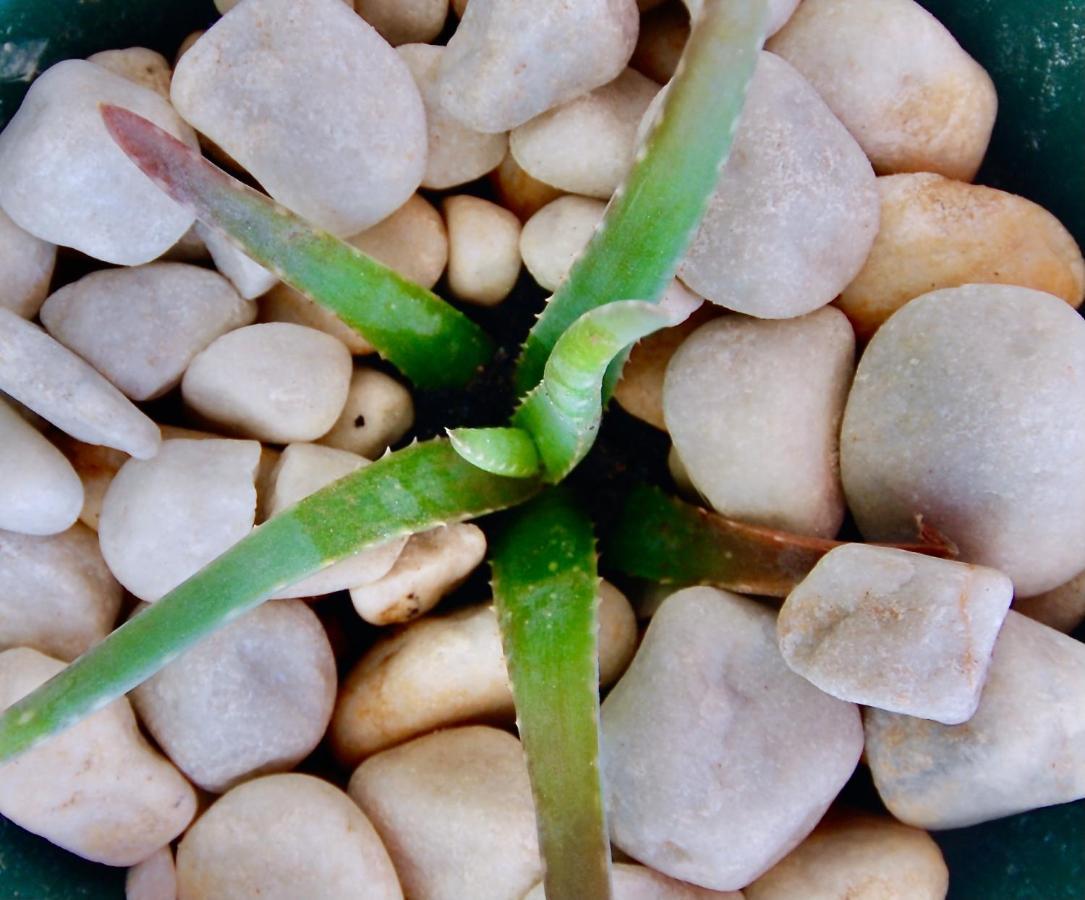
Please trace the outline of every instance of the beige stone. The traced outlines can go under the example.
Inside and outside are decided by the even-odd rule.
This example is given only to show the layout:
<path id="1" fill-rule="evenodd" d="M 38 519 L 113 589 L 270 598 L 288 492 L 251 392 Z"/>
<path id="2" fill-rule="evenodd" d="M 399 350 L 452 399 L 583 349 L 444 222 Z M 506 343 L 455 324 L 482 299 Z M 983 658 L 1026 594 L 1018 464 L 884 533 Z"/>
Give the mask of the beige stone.
<path id="1" fill-rule="evenodd" d="M 547 291 L 555 291 L 567 274 L 573 263 L 587 245 L 602 219 L 606 206 L 602 201 L 580 196 L 562 196 L 542 207 L 523 226 L 519 243 L 520 253 L 526 267 L 538 284 Z"/>
<path id="2" fill-rule="evenodd" d="M 126 877 L 125 890 L 125 900 L 177 900 L 177 888 L 176 873 L 172 849 L 168 846 L 164 846 L 139 863 L 129 869 Z"/>
<path id="3" fill-rule="evenodd" d="M 20 228 L 0 208 L 0 305 L 25 318 L 34 318 L 47 294 L 56 259 L 56 246 L 40 239 Z"/>
<path id="4" fill-rule="evenodd" d="M 64 435 L 57 435 L 56 444 L 68 459 L 83 483 L 84 499 L 78 520 L 96 533 L 98 527 L 102 502 L 109 485 L 117 472 L 130 457 L 121 451 L 106 447 L 82 443 Z"/>
<path id="5" fill-rule="evenodd" d="M 1085 571 L 1065 583 L 1041 594 L 1015 600 L 1014 608 L 1020 613 L 1064 633 L 1072 633 L 1085 619 Z"/>
<path id="6" fill-rule="evenodd" d="M 438 36 L 442 30 L 449 11 L 449 0 L 353 0 L 357 13 L 374 27 L 391 45 L 396 46 L 418 42 L 429 42 Z"/>
<path id="7" fill-rule="evenodd" d="M 501 163 L 490 174 L 490 179 L 501 205 L 512 212 L 522 221 L 526 221 L 547 204 L 561 196 L 560 191 L 533 178 L 520 167 L 511 153 L 507 153 Z"/>
<path id="8" fill-rule="evenodd" d="M 278 278 L 271 272 L 251 259 L 220 232 L 201 223 L 196 224 L 197 233 L 206 247 L 218 271 L 231 282 L 240 296 L 248 300 L 254 299 L 266 293 L 278 283 Z"/>
<path id="9" fill-rule="evenodd" d="M 87 61 L 95 64 L 146 88 L 152 90 L 168 102 L 171 77 L 171 68 L 169 62 L 160 54 L 143 46 L 129 48 L 105 50 L 87 57 Z"/>
<path id="10" fill-rule="evenodd" d="M 378 224 L 349 238 L 351 244 L 371 257 L 395 270 L 409 280 L 431 289 L 443 273 L 448 260 L 448 237 L 443 219 L 435 207 L 418 194 L 413 194 L 406 202 Z"/>
<path id="11" fill-rule="evenodd" d="M 452 294 L 460 300 L 484 306 L 496 305 L 508 296 L 515 284 L 521 268 L 519 245 L 521 225 L 514 214 L 486 200 L 468 195 L 458 195 L 444 198 L 443 207 L 449 238 L 448 286 Z"/>
<path id="12" fill-rule="evenodd" d="M 611 881 L 614 900 L 743 900 L 742 892 L 735 891 L 717 892 L 673 879 L 646 867 L 627 863 L 615 863 L 612 867 Z M 543 884 L 539 882 L 522 900 L 545 900 Z"/>
<path id="13" fill-rule="evenodd" d="M 373 353 L 374 349 L 358 332 L 346 324 L 334 313 L 284 283 L 279 283 L 259 299 L 259 322 L 264 323 L 284 323 L 302 326 L 320 331 L 336 339 L 345 346 L 352 355 L 363 355 Z"/>
<path id="14" fill-rule="evenodd" d="M 629 65 L 659 84 L 665 84 L 672 78 L 677 67 L 690 32 L 690 20 L 688 10 L 679 0 L 670 1 L 642 15 L 637 43 Z"/>
<path id="15" fill-rule="evenodd" d="M 414 422 L 414 408 L 410 391 L 397 380 L 375 369 L 360 367 L 355 369 L 351 380 L 346 402 L 338 419 L 331 429 L 320 439 L 319 443 L 358 454 L 374 460 L 411 430 Z"/>

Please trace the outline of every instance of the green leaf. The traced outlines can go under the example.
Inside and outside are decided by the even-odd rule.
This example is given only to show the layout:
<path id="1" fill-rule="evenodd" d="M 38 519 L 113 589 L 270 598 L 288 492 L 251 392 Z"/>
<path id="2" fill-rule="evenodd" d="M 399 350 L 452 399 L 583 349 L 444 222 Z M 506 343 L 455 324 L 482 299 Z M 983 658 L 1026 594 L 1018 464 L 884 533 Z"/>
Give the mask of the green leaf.
<path id="1" fill-rule="evenodd" d="M 565 488 L 556 488 L 510 514 L 510 522 L 493 544 L 494 596 L 536 808 L 541 850 L 545 865 L 545 889 L 548 900 L 609 900 L 610 853 L 599 771 L 598 581 L 592 524 Z"/>
<path id="2" fill-rule="evenodd" d="M 493 355 L 494 344 L 478 325 L 439 297 L 334 236 L 314 226 L 205 161 L 202 156 L 144 118 L 108 104 L 101 109 L 104 121 L 112 136 L 133 161 L 173 199 L 190 209 L 206 224 L 219 230 L 254 260 L 331 311 L 359 333 L 419 388 L 461 387 L 473 379 Z"/>
<path id="3" fill-rule="evenodd" d="M 654 302 L 663 295 L 689 245 L 718 182 L 720 170 L 728 158 L 747 89 L 765 36 L 767 13 L 765 0 L 706 0 L 701 18 L 695 23 L 678 71 L 670 84 L 661 115 L 624 184 L 613 197 L 600 227 L 540 316 L 525 343 L 517 372 L 517 391 L 523 394 L 538 384 L 551 351 L 564 331 L 587 310 L 618 299 L 637 298 Z"/>
<path id="4" fill-rule="evenodd" d="M 492 476 L 461 459 L 446 441 L 418 444 L 387 456 L 308 497 L 269 520 L 183 584 L 124 625 L 69 666 L 0 716 L 0 762 L 6 761 L 87 716 L 152 676 L 191 645 L 283 588 L 347 556 L 391 538 L 474 517 L 523 502 L 538 492 L 538 482 Z"/>
<path id="5" fill-rule="evenodd" d="M 540 460 L 532 436 L 520 428 L 491 428 L 462 428 L 448 430 L 448 436 L 453 447 L 459 455 L 472 464 L 487 472 L 508 477 L 531 477 L 539 474 Z"/>

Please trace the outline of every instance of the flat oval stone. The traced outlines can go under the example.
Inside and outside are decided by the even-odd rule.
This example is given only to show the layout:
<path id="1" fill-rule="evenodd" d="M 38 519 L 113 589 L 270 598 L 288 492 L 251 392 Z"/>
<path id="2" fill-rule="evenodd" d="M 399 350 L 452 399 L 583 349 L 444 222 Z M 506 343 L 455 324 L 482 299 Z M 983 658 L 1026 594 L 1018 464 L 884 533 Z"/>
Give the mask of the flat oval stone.
<path id="1" fill-rule="evenodd" d="M 41 309 L 41 320 L 50 334 L 94 366 L 130 398 L 139 401 L 154 399 L 177 386 L 191 360 L 218 336 L 255 321 L 255 305 L 244 302 L 224 277 L 197 266 L 168 262 L 94 272 L 52 294 Z"/>
<path id="2" fill-rule="evenodd" d="M 19 226 L 44 241 L 73 248 L 103 261 L 121 265 L 137 265 L 154 259 L 177 242 L 193 223 L 194 216 L 168 197 L 131 162 L 110 136 L 100 116 L 99 105 L 107 102 L 135 112 L 179 138 L 195 144 L 193 136 L 168 102 L 157 93 L 92 63 L 81 60 L 67 60 L 56 64 L 34 81 L 18 112 L 0 135 L 0 206 Z"/>
<path id="3" fill-rule="evenodd" d="M 219 794 L 253 775 L 290 770 L 319 744 L 331 716 L 337 684 L 335 662 L 328 639 L 316 615 L 300 600 L 269 601 L 216 631 L 135 689 L 131 696 L 136 712 L 159 746 L 192 782 L 203 789 Z"/>
<path id="4" fill-rule="evenodd" d="M 422 101 L 407 66 L 377 32 L 340 0 L 265 0 L 233 8 L 196 42 L 176 65 L 171 91 L 172 102 L 185 120 L 221 147 L 243 166 L 274 198 L 311 221 L 339 235 L 352 235 L 380 221 L 404 203 L 420 184 L 426 161 L 426 124 Z"/>
<path id="5" fill-rule="evenodd" d="M 521 897 L 542 873 L 531 788 L 523 751 L 515 737 L 495 728 L 476 726 L 439 731 L 368 758 L 353 774 L 347 791 L 370 819 L 386 845 L 407 896 L 435 900 L 504 900 Z"/>
<path id="6" fill-rule="evenodd" d="M 608 814 L 613 842 L 632 857 L 672 877 L 716 890 L 737 890 L 765 872 L 806 837 L 853 772 L 862 751 L 863 739 L 858 708 L 821 692 L 788 669 L 776 648 L 773 610 L 752 601 L 710 587 L 688 588 L 669 597 L 655 614 L 631 667 L 606 698 L 602 710 L 603 775 L 608 788 Z"/>
<path id="7" fill-rule="evenodd" d="M 777 529 L 826 538 L 836 536 L 845 512 L 838 468 L 838 432 L 853 369 L 854 337 L 847 319 L 836 309 L 824 308 L 799 318 L 775 322 L 728 315 L 705 324 L 686 339 L 668 363 L 663 388 L 663 418 L 694 486 L 724 515 Z"/>
<path id="8" fill-rule="evenodd" d="M 320 444 L 355 453 L 370 459 L 376 459 L 409 432 L 414 423 L 414 406 L 410 391 L 396 379 L 378 370 L 359 366 L 352 375 L 346 402 L 339 417 L 331 429 L 319 440 Z"/>
<path id="9" fill-rule="evenodd" d="M 0 767 L 0 813 L 16 824 L 83 858 L 113 866 L 135 865 L 181 834 L 196 812 L 196 796 L 190 784 L 142 737 L 127 699 L 122 697 L 82 721 Z M 26 647 L 0 652 L 0 708 L 4 710 L 65 668 L 65 664 Z"/>
<path id="10" fill-rule="evenodd" d="M 1063 301 L 1049 294 L 1013 286 L 973 285 L 930 293 L 908 303 L 884 324 L 863 355 L 846 408 L 841 436 L 841 469 L 848 504 L 864 536 L 871 541 L 909 540 L 918 514 L 960 546 L 961 560 L 998 569 L 1013 580 L 1018 597 L 1041 593 L 1066 581 L 1085 568 L 1085 474 L 1077 462 L 1085 453 L 1085 376 L 1085 321 Z"/>
<path id="11" fill-rule="evenodd" d="M 304 774 L 279 774 L 258 778 L 237 786 L 216 801 L 187 832 L 178 847 L 176 860 L 179 898 L 259 897 L 268 900 L 296 900 L 303 897 L 319 900 L 402 900 L 403 895 L 388 854 L 368 819 L 343 791 L 324 781 Z"/>
<path id="12" fill-rule="evenodd" d="M 182 394 L 187 405 L 209 421 L 240 436 L 275 443 L 303 442 L 318 439 L 332 428 L 346 403 L 352 370 L 351 354 L 341 342 L 320 331 L 293 324 L 271 323 L 246 326 L 219 337 L 193 359 L 182 380 Z"/>
<path id="13" fill-rule="evenodd" d="M 0 528 L 30 535 L 49 535 L 65 531 L 78 519 L 84 498 L 82 483 L 72 466 L 60 451 L 6 403 L 0 400 Z"/>
<path id="14" fill-rule="evenodd" d="M 520 238 L 520 252 L 525 265 L 540 286 L 549 291 L 555 291 L 563 280 L 574 262 L 587 245 L 603 217 L 607 205 L 602 201 L 580 196 L 562 196 L 545 205 L 524 224 Z"/>
<path id="15" fill-rule="evenodd" d="M 483 306 L 496 305 L 506 298 L 514 287 L 522 266 L 519 248 L 521 224 L 514 214 L 489 201 L 469 195 L 457 195 L 444 198 L 443 207 L 449 238 L 448 285 L 451 293 L 460 300 Z"/>
<path id="16" fill-rule="evenodd" d="M 98 531 L 102 554 L 114 575 L 132 594 L 149 603 L 159 599 L 249 533 L 255 520 L 256 494 L 253 480 L 260 456 L 260 445 L 254 441 L 166 439 L 154 460 L 128 460 L 112 481 L 103 502 Z"/>
<path id="17" fill-rule="evenodd" d="M 34 318 L 47 294 L 56 259 L 56 246 L 40 239 L 20 228 L 0 208 L 0 305 L 25 318 Z"/>
<path id="18" fill-rule="evenodd" d="M 718 186 L 677 274 L 693 291 L 724 307 L 762 318 L 787 318 L 805 314 L 832 301 L 860 271 L 878 231 L 879 202 L 874 173 L 861 148 L 808 82 L 780 57 L 762 52 L 751 84 L 733 149 Z"/>

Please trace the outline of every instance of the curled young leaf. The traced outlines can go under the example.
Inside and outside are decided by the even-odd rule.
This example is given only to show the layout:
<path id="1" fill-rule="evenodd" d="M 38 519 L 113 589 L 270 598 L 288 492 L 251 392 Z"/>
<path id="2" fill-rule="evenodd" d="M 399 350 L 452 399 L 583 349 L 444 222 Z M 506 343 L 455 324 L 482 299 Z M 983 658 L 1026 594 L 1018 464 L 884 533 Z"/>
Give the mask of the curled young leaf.
<path id="1" fill-rule="evenodd" d="M 461 457 L 484 471 L 501 476 L 522 478 L 538 475 L 540 467 L 540 459 L 531 435 L 519 428 L 497 427 L 493 428 L 466 428 L 452 429 L 447 432 L 451 445 Z"/>

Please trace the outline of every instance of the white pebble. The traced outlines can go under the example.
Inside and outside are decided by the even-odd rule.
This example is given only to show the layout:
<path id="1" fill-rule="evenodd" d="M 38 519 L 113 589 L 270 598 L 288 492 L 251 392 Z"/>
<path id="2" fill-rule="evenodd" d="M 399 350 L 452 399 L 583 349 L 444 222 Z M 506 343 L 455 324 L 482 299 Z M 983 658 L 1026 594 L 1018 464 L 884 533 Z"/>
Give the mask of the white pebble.
<path id="1" fill-rule="evenodd" d="M 115 476 L 104 498 L 98 530 L 102 553 L 114 576 L 133 594 L 149 603 L 159 599 L 249 533 L 255 520 L 256 494 L 253 479 L 260 455 L 260 445 L 253 441 L 172 439 L 164 441 L 157 456 L 151 460 L 129 460 Z"/>
<path id="2" fill-rule="evenodd" d="M 122 697 L 65 731 L 0 767 L 0 813 L 20 826 L 84 858 L 114 866 L 134 865 L 181 834 L 197 810 L 195 792 L 175 768 L 150 746 L 141 735 L 127 699 Z M 26 647 L 0 652 L 0 708 L 5 709 L 65 668 L 65 664 Z"/>
<path id="3" fill-rule="evenodd" d="M 50 535 L 65 531 L 78 519 L 84 500 L 83 484 L 71 465 L 61 452 L 6 403 L 0 400 L 0 528 L 30 535 Z"/>
<path id="4" fill-rule="evenodd" d="M 84 501 L 78 519 L 91 530 L 97 531 L 102 501 L 109 485 L 117 472 L 130 457 L 123 452 L 110 448 L 79 442 L 65 435 L 57 435 L 57 445 L 69 460 L 83 483 Z"/>
<path id="5" fill-rule="evenodd" d="M 47 294 L 56 259 L 56 246 L 40 239 L 20 228 L 0 208 L 0 307 L 4 307 L 25 318 L 34 318 Z"/>
<path id="6" fill-rule="evenodd" d="M 721 306 L 762 318 L 787 318 L 805 314 L 832 301 L 860 271 L 878 231 L 879 201 L 875 176 L 860 147 L 807 81 L 787 63 L 771 53 L 762 53 L 750 88 L 730 159 L 721 174 L 720 182 L 678 274 L 691 289 Z"/>
<path id="7" fill-rule="evenodd" d="M 272 323 L 247 326 L 219 337 L 192 360 L 182 382 L 182 394 L 187 405 L 204 418 L 238 435 L 274 443 L 304 442 L 320 438 L 335 424 L 347 400 L 352 368 L 350 353 L 341 342 L 320 331 L 288 323 Z"/>
<path id="8" fill-rule="evenodd" d="M 176 873 L 172 849 L 168 846 L 164 846 L 128 870 L 125 886 L 125 900 L 177 900 L 177 886 Z"/>
<path id="9" fill-rule="evenodd" d="M 179 769 L 198 787 L 218 794 L 253 775 L 290 770 L 319 744 L 330 719 L 336 691 L 336 663 L 324 629 L 314 613 L 300 600 L 269 601 L 213 633 L 134 690 L 131 698 L 136 711 L 153 738 Z"/>
<path id="10" fill-rule="evenodd" d="M 1085 572 L 1082 572 L 1067 582 L 1049 591 L 1026 598 L 1017 598 L 1014 603 L 1014 609 L 1020 613 L 1064 633 L 1069 634 L 1085 621 Z"/>
<path id="11" fill-rule="evenodd" d="M 438 210 L 419 194 L 413 194 L 404 204 L 376 225 L 349 238 L 348 242 L 374 259 L 395 270 L 409 280 L 431 289 L 443 274 L 448 258 L 448 239 L 445 224 Z"/>
<path id="12" fill-rule="evenodd" d="M 442 104 L 449 114 L 474 130 L 495 133 L 507 131 L 552 108 L 616 78 L 628 62 L 635 45 L 639 19 L 635 0 L 581 0 L 574 5 L 562 0 L 472 0 L 448 45 L 439 74 Z"/>
<path id="13" fill-rule="evenodd" d="M 1078 462 L 1085 454 L 1085 384 L 1067 375 L 1085 369 L 1085 321 L 1063 301 L 1049 294 L 1013 286 L 973 285 L 929 293 L 906 304 L 880 328 L 862 358 L 846 408 L 841 435 L 841 468 L 848 504 L 864 536 L 871 541 L 911 540 L 917 514 L 960 546 L 962 561 L 993 567 L 1012 578 L 1018 597 L 1041 593 L 1067 581 L 1085 568 L 1085 474 Z"/>
<path id="14" fill-rule="evenodd" d="M 537 179 L 565 191 L 601 199 L 610 198 L 633 164 L 639 122 L 660 89 L 658 84 L 633 69 L 625 69 L 615 80 L 528 121 L 511 132 L 509 140 L 510 151 L 524 170 Z"/>
<path id="15" fill-rule="evenodd" d="M 546 290 L 553 292 L 558 288 L 574 262 L 587 245 L 603 217 L 606 205 L 603 201 L 577 196 L 562 196 L 545 205 L 525 223 L 521 233 L 519 247 L 524 264 L 539 285 Z"/>
<path id="16" fill-rule="evenodd" d="M 787 59 L 808 79 L 860 143 L 879 174 L 928 171 L 969 182 L 973 178 L 985 154 L 997 110 L 995 87 L 985 70 L 963 50 L 947 29 L 915 0 L 810 0 L 803 2 L 785 27 L 770 41 L 767 48 Z"/>
<path id="17" fill-rule="evenodd" d="M 209 252 L 217 270 L 231 282 L 241 297 L 250 300 L 261 296 L 273 288 L 280 281 L 275 275 L 249 257 L 220 232 L 201 223 L 197 223 L 196 228 L 197 233 Z"/>
<path id="18" fill-rule="evenodd" d="M 357 13 L 373 26 L 391 45 L 396 46 L 417 42 L 425 43 L 434 40 L 442 31 L 449 8 L 449 0 L 353 0 Z"/>
<path id="19" fill-rule="evenodd" d="M 477 726 L 439 731 L 371 757 L 360 765 L 350 780 L 348 792 L 368 816 L 387 847 L 407 896 L 421 900 L 507 900 L 522 897 L 542 872 L 536 833 L 535 812 L 523 749 L 515 737 L 494 728 Z"/>
<path id="20" fill-rule="evenodd" d="M 451 294 L 463 301 L 485 306 L 496 305 L 506 298 L 515 285 L 521 266 L 519 247 L 521 224 L 514 214 L 488 201 L 468 195 L 445 197 L 443 206 L 449 237 L 448 283 Z"/>
<path id="21" fill-rule="evenodd" d="M 191 360 L 219 336 L 255 320 L 256 307 L 243 301 L 223 276 L 185 263 L 154 263 L 141 267 L 112 269 L 94 272 L 50 295 L 41 309 L 41 321 L 51 335 L 90 363 L 131 399 L 140 401 L 157 398 L 177 386 Z"/>
<path id="22" fill-rule="evenodd" d="M 394 378 L 374 369 L 359 367 L 353 372 L 346 402 L 336 424 L 319 440 L 321 444 L 352 452 L 371 459 L 376 459 L 410 430 L 414 422 L 413 400 L 408 389 Z"/>
<path id="23" fill-rule="evenodd" d="M 187 832 L 178 847 L 176 864 L 180 898 L 259 898 L 266 900 L 402 900 L 403 895 L 388 854 L 367 818 L 344 792 L 324 781 L 302 773 L 265 776 L 237 786 L 216 801 Z"/>
<path id="24" fill-rule="evenodd" d="M 158 427 L 96 370 L 38 327 L 4 308 L 0 308 L 0 389 L 28 407 L 69 435 L 81 441 L 113 447 L 141 459 L 151 458 L 157 451 L 160 441 Z"/>
<path id="25" fill-rule="evenodd" d="M 520 167 L 511 153 L 507 153 L 501 163 L 490 174 L 490 181 L 501 205 L 512 212 L 522 221 L 526 221 L 544 206 L 561 196 L 560 191 L 533 178 Z"/>
<path id="26" fill-rule="evenodd" d="M 105 50 L 88 57 L 88 61 L 155 92 L 168 102 L 172 72 L 168 62 L 160 53 L 143 47 L 133 47 L 121 49 Z"/>
<path id="27" fill-rule="evenodd" d="M 613 842 L 629 855 L 667 875 L 715 890 L 737 890 L 762 874 L 805 838 L 851 775 L 864 747 L 858 708 L 824 694 L 788 669 L 777 651 L 772 609 L 726 592 L 700 586 L 675 593 L 660 606 L 629 669 L 604 702 L 602 713 L 603 776 L 608 787 L 608 814 Z"/>
<path id="28" fill-rule="evenodd" d="M 373 353 L 374 349 L 356 330 L 347 325 L 335 314 L 285 283 L 279 283 L 261 297 L 259 318 L 262 323 L 288 323 L 318 330 L 338 340 L 354 355 L 363 355 Z"/>
<path id="29" fill-rule="evenodd" d="M 123 593 L 101 556 L 96 535 L 80 523 L 60 534 L 40 537 L 0 531 L 0 648 L 29 647 L 61 660 L 72 660 L 103 639 L 111 631 L 120 607 Z"/>
<path id="30" fill-rule="evenodd" d="M 110 103 L 139 114 L 179 138 L 195 143 L 191 132 L 161 95 L 84 60 L 66 60 L 52 67 L 34 82 L 16 115 L 0 135 L 0 205 L 19 226 L 43 240 L 73 248 L 98 259 L 121 265 L 135 265 L 150 261 L 174 245 L 193 223 L 195 217 L 168 197 L 131 162 L 109 134 L 100 116 L 100 104 Z"/>
<path id="31" fill-rule="evenodd" d="M 341 235 L 353 234 L 381 220 L 406 201 L 420 183 L 426 162 L 426 124 L 421 98 L 406 66 L 378 33 L 339 0 L 265 0 L 238 5 L 207 31 L 177 64 L 170 92 L 174 105 L 187 121 L 234 157 L 274 198 L 316 224 Z"/>

